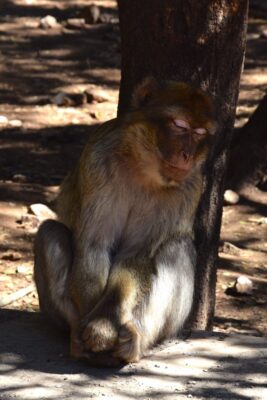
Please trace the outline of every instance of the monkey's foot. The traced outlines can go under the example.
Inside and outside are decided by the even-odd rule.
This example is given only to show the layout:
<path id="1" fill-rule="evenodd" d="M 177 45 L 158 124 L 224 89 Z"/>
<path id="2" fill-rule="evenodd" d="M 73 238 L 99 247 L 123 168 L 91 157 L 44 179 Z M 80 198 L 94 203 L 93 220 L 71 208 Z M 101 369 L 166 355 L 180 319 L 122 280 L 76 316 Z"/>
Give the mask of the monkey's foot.
<path id="1" fill-rule="evenodd" d="M 113 357 L 112 353 L 107 351 L 105 352 L 97 353 L 90 351 L 85 351 L 82 341 L 76 337 L 78 336 L 71 335 L 70 350 L 70 356 L 77 360 L 83 360 L 87 362 L 89 366 L 96 367 L 100 367 L 111 368 L 118 367 L 122 365 L 122 361 L 117 358 Z"/>
<path id="2" fill-rule="evenodd" d="M 70 356 L 76 359 L 79 359 L 83 357 L 84 349 L 82 342 L 78 339 L 72 336 L 71 335 L 70 348 Z"/>
<path id="3" fill-rule="evenodd" d="M 118 358 L 128 363 L 133 362 L 138 362 L 141 356 L 141 335 L 139 331 L 134 322 L 130 321 L 123 325 L 122 325 L 119 331 L 118 343 L 116 349 L 113 353 L 114 357 Z"/>
<path id="4" fill-rule="evenodd" d="M 113 357 L 112 353 L 110 352 L 101 352 L 97 353 L 86 351 L 82 355 L 81 359 L 86 362 L 89 366 L 96 367 L 112 368 L 119 367 L 123 366 L 124 364 L 122 361 L 117 358 Z"/>
<path id="5" fill-rule="evenodd" d="M 94 352 L 99 352 L 108 351 L 113 349 L 118 339 L 118 332 L 113 322 L 105 317 L 100 319 L 94 320 L 89 322 L 83 332 L 82 337 L 84 344 L 85 349 Z"/>

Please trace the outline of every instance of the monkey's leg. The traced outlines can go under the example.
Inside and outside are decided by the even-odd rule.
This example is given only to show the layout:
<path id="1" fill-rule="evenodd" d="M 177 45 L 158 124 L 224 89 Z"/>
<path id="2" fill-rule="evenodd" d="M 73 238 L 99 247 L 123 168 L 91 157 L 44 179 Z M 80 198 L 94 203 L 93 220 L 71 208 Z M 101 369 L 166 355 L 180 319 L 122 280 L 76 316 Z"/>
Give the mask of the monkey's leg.
<path id="1" fill-rule="evenodd" d="M 114 355 L 119 358 L 127 362 L 137 361 L 149 347 L 164 339 L 176 336 L 179 331 L 182 327 L 190 312 L 193 300 L 195 257 L 195 250 L 191 238 L 181 238 L 179 239 L 172 239 L 165 243 L 157 252 L 154 258 L 154 264 L 153 269 L 147 259 L 147 265 L 143 264 L 145 270 L 146 276 L 140 272 L 140 264 L 136 270 L 135 281 L 136 288 L 139 284 L 139 293 L 136 295 L 135 302 L 124 302 L 121 306 L 122 311 L 124 307 L 123 317 L 119 331 L 118 339 Z M 148 284 L 148 289 L 144 287 L 144 283 Z"/>
<path id="2" fill-rule="evenodd" d="M 58 325 L 65 327 L 68 325 L 71 331 L 71 353 L 75 356 L 79 357 L 82 350 L 80 340 L 78 339 L 79 321 L 79 315 L 77 310 L 71 300 L 69 294 L 68 282 L 72 264 L 73 257 L 72 250 L 72 236 L 70 231 L 66 226 L 59 222 L 52 220 L 46 220 L 40 227 L 36 236 L 34 247 L 34 277 L 37 289 L 41 311 L 43 312 Z"/>
<path id="3" fill-rule="evenodd" d="M 82 335 L 84 342 L 86 348 L 94 352 L 113 351 L 118 348 L 118 343 L 124 343 L 124 352 L 117 355 L 115 350 L 114 356 L 126 362 L 137 361 L 140 356 L 140 339 L 141 335 L 138 325 L 138 321 L 134 321 L 133 311 L 140 302 L 149 288 L 152 272 L 151 260 L 147 258 L 128 259 L 113 266 L 110 273 L 105 294 L 85 320 L 85 328 Z"/>
<path id="4" fill-rule="evenodd" d="M 79 311 L 79 314 L 83 317 L 89 313 L 96 305 L 102 297 L 106 287 L 109 275 L 110 267 L 110 257 L 109 250 L 104 246 L 90 245 L 88 237 L 86 234 L 82 234 L 79 238 L 75 238 L 74 246 L 75 248 L 75 253 L 73 261 L 72 268 L 70 275 L 70 295 Z"/>
<path id="5" fill-rule="evenodd" d="M 153 260 L 147 258 L 141 261 L 137 259 L 128 260 L 113 267 L 111 271 L 105 295 L 90 314 L 87 320 L 87 325 L 83 333 L 83 338 L 86 348 L 96 352 L 112 350 L 114 356 L 126 362 L 137 361 L 148 348 L 159 341 L 176 335 L 182 327 L 190 312 L 193 300 L 195 252 L 191 238 L 181 238 L 179 239 L 172 239 L 165 243 L 157 252 Z"/>
<path id="6" fill-rule="evenodd" d="M 135 316 L 139 321 L 144 333 L 141 346 L 143 352 L 154 344 L 160 341 L 177 335 L 183 326 L 190 313 L 193 301 L 195 266 L 196 257 L 194 245 L 190 237 L 186 237 L 168 240 L 157 252 L 155 256 L 155 262 L 156 274 L 153 275 L 153 280 L 149 296 L 139 309 L 135 312 Z"/>

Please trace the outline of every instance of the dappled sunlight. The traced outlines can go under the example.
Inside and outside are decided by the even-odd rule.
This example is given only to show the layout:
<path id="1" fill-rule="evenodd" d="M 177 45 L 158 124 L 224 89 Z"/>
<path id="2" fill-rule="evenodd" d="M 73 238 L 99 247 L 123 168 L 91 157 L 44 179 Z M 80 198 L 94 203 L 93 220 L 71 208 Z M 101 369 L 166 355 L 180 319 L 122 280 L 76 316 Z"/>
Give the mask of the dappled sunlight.
<path id="1" fill-rule="evenodd" d="M 0 17 L 1 58 L 0 139 L 0 303 L 5 305 L 0 310 L 0 399 L 37 400 L 112 399 L 116 400 L 183 399 L 189 398 L 243 400 L 267 398 L 266 371 L 266 338 L 260 337 L 267 334 L 266 314 L 267 304 L 267 242 L 266 205 L 259 192 L 258 197 L 241 194 L 238 204 L 224 206 L 218 268 L 217 299 L 215 322 L 216 333 L 193 332 L 187 340 L 173 339 L 153 349 L 138 363 L 107 369 L 92 368 L 85 362 L 72 360 L 69 355 L 69 337 L 45 320 L 39 312 L 38 296 L 33 284 L 33 240 L 41 222 L 30 210 L 30 205 L 37 203 L 48 205 L 51 210 L 56 210 L 55 199 L 61 182 L 75 164 L 91 132 L 103 122 L 116 116 L 120 78 L 120 39 L 116 0 L 4 0 Z M 267 89 L 266 56 L 263 47 L 267 40 L 261 33 L 263 18 L 250 18 L 248 34 L 247 56 L 241 79 L 241 88 L 237 110 L 236 127 L 243 126 L 257 106 Z M 93 3 L 99 6 L 101 12 L 107 19 L 94 24 L 73 28 L 68 20 L 82 17 L 83 8 Z M 243 295 L 228 293 L 239 275 L 246 275 L 253 283 L 252 293 Z M 48 15 L 54 16 L 59 25 L 52 29 L 41 29 L 39 20 Z M 31 291 L 22 297 L 5 304 L 9 295 L 31 287 Z M 231 13 L 237 12 L 238 1 L 233 1 Z M 225 22 L 222 14 L 221 23 L 213 29 L 221 29 Z M 68 99 L 65 103 L 58 100 L 61 93 Z M 76 101 L 75 95 L 81 95 L 82 100 Z M 244 335 L 227 335 L 240 332 Z"/>
<path id="2" fill-rule="evenodd" d="M 267 65 L 266 52 L 262 51 L 263 46 L 267 46 L 267 38 L 262 36 L 262 27 L 266 23 L 266 19 L 264 17 L 264 13 L 262 13 L 262 18 L 259 19 L 250 17 L 249 21 L 247 37 L 247 42 L 244 69 L 241 76 L 239 99 L 237 110 L 237 118 L 235 124 L 236 127 L 242 127 L 247 121 L 252 112 L 255 110 L 260 100 L 265 94 L 267 86 L 267 76 L 266 69 Z M 253 13 L 257 15 L 257 7 L 256 12 L 253 9 Z M 259 7 L 258 12 L 262 9 Z"/>
<path id="3" fill-rule="evenodd" d="M 261 88 L 262 93 L 263 92 L 267 85 L 267 75 L 264 70 L 259 71 L 261 70 L 256 71 L 246 70 L 243 74 L 241 84 L 247 87 L 258 85 L 256 86 L 263 85 L 265 86 Z"/>
<path id="4" fill-rule="evenodd" d="M 22 109 L 16 111 L 14 117 L 22 121 L 25 129 L 38 129 L 47 127 L 48 128 L 52 127 L 76 125 L 95 124 L 97 120 L 102 121 L 106 120 L 106 116 L 108 119 L 113 118 L 117 108 L 110 106 L 109 111 L 102 111 L 104 107 L 100 105 L 94 107 L 94 112 L 90 107 L 90 112 L 86 107 L 84 108 L 65 107 L 59 108 L 55 105 L 49 104 L 42 106 L 34 106 L 34 111 L 30 105 L 28 106 L 24 105 Z M 97 112 L 99 114 L 93 114 Z"/>
<path id="5" fill-rule="evenodd" d="M 7 0 L 5 4 L 6 15 L 3 15 L 0 28 L 2 48 L 2 62 L 0 68 L 1 77 L 0 88 L 5 94 L 5 99 L 1 98 L 1 113 L 9 119 L 21 120 L 23 129 L 30 129 L 71 124 L 93 124 L 96 120 L 103 121 L 116 116 L 120 74 L 119 70 L 120 60 L 119 52 L 114 48 L 112 57 L 110 49 L 119 41 L 118 23 L 104 23 L 88 26 L 84 29 L 69 29 L 67 24 L 68 18 L 79 18 L 83 8 L 88 2 L 38 1 L 15 1 Z M 53 104 L 53 97 L 62 91 L 69 93 L 82 93 L 95 84 L 102 85 L 103 90 L 107 90 L 108 99 L 106 103 L 87 104 L 82 107 L 59 107 Z M 39 26 L 41 18 L 50 13 L 59 20 L 59 27 L 52 29 L 43 29 Z M 115 1 L 100 1 L 99 5 L 105 15 L 114 15 Z"/>
<path id="6" fill-rule="evenodd" d="M 12 202 L 20 208 L 35 202 L 51 203 L 63 178 L 74 165 L 91 130 L 107 119 L 113 118 L 116 114 L 120 76 L 120 51 L 118 23 L 103 23 L 87 26 L 83 29 L 68 29 L 67 19 L 79 17 L 84 6 L 88 5 L 88 0 L 81 1 L 31 0 L 6 0 L 4 4 L 6 12 L 2 14 L 0 28 L 2 48 L 0 71 L 2 78 L 0 85 L 2 92 L 0 101 L 1 113 L 8 121 L 6 125 L 1 125 L 0 157 L 1 161 L 0 178 L 0 199 L 8 205 Z M 232 244 L 241 249 L 237 255 L 221 253 L 219 263 L 218 297 L 222 296 L 221 311 L 226 312 L 223 304 L 232 304 L 224 292 L 231 281 L 243 272 L 249 275 L 255 281 L 259 280 L 263 287 L 266 276 L 266 240 L 266 224 L 259 222 L 265 215 L 257 202 L 251 202 L 245 206 L 224 207 L 224 225 L 221 240 Z M 241 88 L 237 113 L 237 126 L 241 126 L 256 107 L 266 88 L 266 61 L 261 47 L 267 40 L 261 36 L 262 20 L 251 19 L 249 24 L 247 54 L 244 71 L 241 80 Z M 10 229 L 4 232 L 2 248 L 15 248 L 17 239 L 21 239 L 19 248 L 28 248 L 27 236 L 29 228 L 16 223 L 17 216 L 8 214 L 5 219 Z M 104 100 L 99 101 L 93 98 L 92 102 L 84 104 L 60 105 L 53 104 L 54 98 L 58 93 L 81 94 L 87 91 L 92 92 L 97 88 L 104 92 Z M 93 1 L 100 6 L 102 12 L 113 17 L 117 15 L 116 1 Z M 50 14 L 55 16 L 60 26 L 54 29 L 43 29 L 39 28 L 40 18 Z M 11 124 L 14 120 L 20 124 L 17 129 Z M 255 323 L 257 329 L 258 323 L 252 317 L 251 326 Z M 250 301 L 251 313 L 256 309 Z M 21 176 L 22 182 L 16 181 L 16 176 Z M 4 221 L 5 207 L 1 219 Z M 259 300 L 256 296 L 255 303 L 259 304 Z M 235 313 L 239 310 L 234 306 Z M 21 236 L 24 228 L 25 234 Z"/>
<path id="7" fill-rule="evenodd" d="M 225 335 L 196 332 L 186 341 L 176 340 L 170 341 L 156 348 L 146 357 L 138 363 L 115 369 L 97 369 L 91 368 L 82 362 L 74 362 L 68 356 L 67 338 L 43 320 L 39 314 L 33 313 L 24 313 L 5 311 L 0 314 L 2 321 L 2 340 L 0 344 L 1 371 L 0 384 L 2 392 L 7 396 L 15 396 L 19 399 L 39 399 L 41 395 L 46 399 L 81 399 L 86 398 L 129 399 L 166 398 L 181 399 L 190 397 L 213 398 L 242 399 L 263 398 L 267 390 L 264 375 L 264 361 L 267 355 L 264 339 L 237 335 L 229 337 Z M 19 327 L 20 331 L 20 342 L 17 341 Z"/>
<path id="8" fill-rule="evenodd" d="M 221 243 L 218 262 L 218 281 L 216 291 L 217 298 L 216 303 L 216 312 L 215 327 L 220 330 L 221 327 L 228 332 L 239 332 L 261 335 L 266 335 L 267 331 L 265 326 L 267 301 L 267 244 L 266 240 L 267 236 L 267 227 L 265 220 L 267 211 L 265 206 L 257 203 L 252 203 L 243 198 L 240 203 L 234 206 L 225 206 L 223 212 L 223 218 L 221 236 Z M 253 285 L 252 293 L 248 295 L 235 295 L 228 289 L 233 287 L 235 281 L 240 275 L 244 275 L 250 279 Z"/>

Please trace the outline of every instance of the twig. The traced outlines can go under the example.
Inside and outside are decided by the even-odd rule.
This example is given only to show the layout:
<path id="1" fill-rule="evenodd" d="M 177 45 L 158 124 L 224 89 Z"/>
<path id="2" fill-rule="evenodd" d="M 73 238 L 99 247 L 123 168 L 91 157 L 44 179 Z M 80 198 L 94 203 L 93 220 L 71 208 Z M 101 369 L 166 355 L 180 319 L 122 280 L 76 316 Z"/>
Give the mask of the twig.
<path id="1" fill-rule="evenodd" d="M 8 295 L 4 295 L 0 296 L 0 307 L 2 307 L 14 302 L 15 301 L 25 296 L 34 291 L 35 288 L 34 285 L 30 285 L 28 286 Z"/>

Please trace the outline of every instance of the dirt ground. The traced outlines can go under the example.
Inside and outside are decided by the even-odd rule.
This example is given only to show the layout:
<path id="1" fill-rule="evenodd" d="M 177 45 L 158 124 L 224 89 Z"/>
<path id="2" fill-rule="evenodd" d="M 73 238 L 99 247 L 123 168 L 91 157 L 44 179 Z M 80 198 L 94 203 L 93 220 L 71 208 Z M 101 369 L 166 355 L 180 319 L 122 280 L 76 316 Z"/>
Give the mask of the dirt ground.
<path id="1" fill-rule="evenodd" d="M 6 0 L 1 3 L 0 14 L 0 182 L 0 305 L 6 308 L 26 310 L 38 310 L 38 300 L 32 281 L 32 268 L 33 264 L 32 245 L 34 236 L 41 218 L 29 212 L 29 205 L 36 203 L 48 204 L 51 208 L 61 180 L 77 159 L 91 129 L 96 125 L 115 116 L 120 76 L 120 44 L 118 20 L 115 1 L 29 0 Z M 224 207 L 218 270 L 217 299 L 215 329 L 222 331 L 267 335 L 266 306 L 267 302 L 267 207 L 259 193 L 256 197 L 252 195 L 241 196 L 239 204 Z M 246 60 L 241 82 L 240 97 L 237 112 L 236 127 L 242 127 L 267 89 L 267 7 L 263 1 L 251 1 Z M 242 275 L 249 277 L 253 283 L 252 293 L 237 296 L 231 288 L 235 279 Z M 96 24 L 84 24 L 84 6 L 95 3 L 100 7 L 100 16 Z M 58 22 L 51 27 L 46 27 L 47 20 L 41 20 L 48 15 L 54 16 Z"/>

